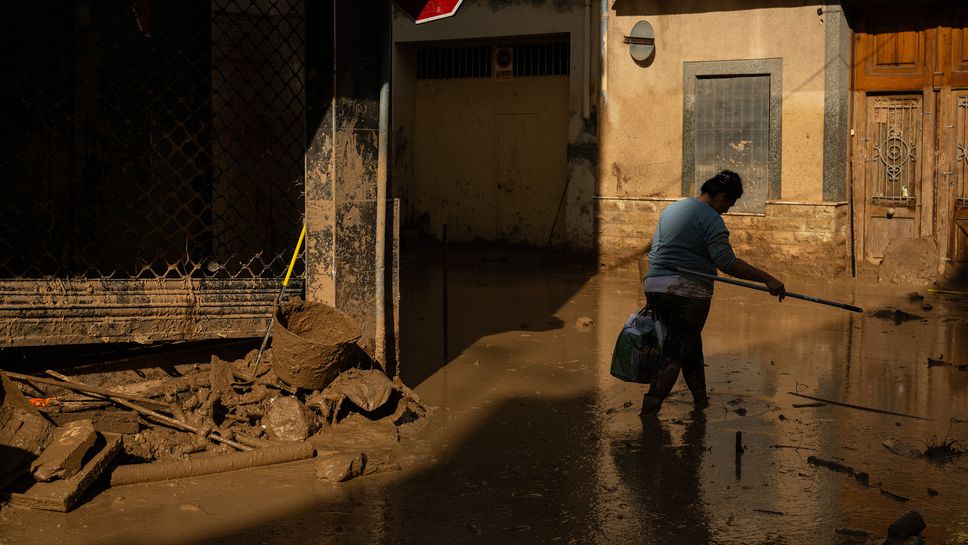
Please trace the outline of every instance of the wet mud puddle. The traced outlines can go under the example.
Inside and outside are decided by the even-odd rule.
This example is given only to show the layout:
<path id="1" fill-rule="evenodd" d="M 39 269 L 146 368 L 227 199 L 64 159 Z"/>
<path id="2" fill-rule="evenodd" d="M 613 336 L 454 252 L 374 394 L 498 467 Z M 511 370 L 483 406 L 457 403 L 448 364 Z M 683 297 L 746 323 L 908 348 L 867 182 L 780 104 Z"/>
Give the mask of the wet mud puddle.
<path id="1" fill-rule="evenodd" d="M 787 286 L 795 291 L 856 304 L 869 310 L 896 309 L 924 318 L 906 321 L 852 314 L 795 301 L 776 302 L 764 295 L 730 287 L 718 288 L 703 338 L 712 406 L 697 414 L 681 381 L 656 420 L 644 422 L 637 416 L 645 387 L 616 381 L 606 367 L 621 323 L 644 303 L 636 279 L 620 274 L 593 275 L 525 260 L 487 261 L 471 256 L 451 268 L 449 359 L 443 360 L 438 266 L 414 261 L 403 285 L 408 301 L 402 317 L 402 377 L 433 410 L 429 426 L 404 441 L 412 456 L 402 471 L 331 486 L 311 478 L 311 466 L 298 463 L 240 473 L 111 489 L 72 513 L 36 515 L 5 509 L 0 516 L 0 543 L 121 543 L 144 544 L 233 543 L 737 543 L 881 543 L 889 524 L 911 508 L 923 514 L 927 543 L 968 543 L 968 458 L 957 456 L 943 462 L 922 456 L 932 443 L 968 440 L 968 374 L 954 366 L 928 365 L 928 357 L 968 363 L 968 308 L 959 300 L 925 296 L 934 309 L 928 312 L 906 299 L 903 291 L 821 283 Z M 925 419 L 855 409 L 793 396 L 791 392 Z M 737 454 L 737 431 L 742 435 L 742 452 Z"/>

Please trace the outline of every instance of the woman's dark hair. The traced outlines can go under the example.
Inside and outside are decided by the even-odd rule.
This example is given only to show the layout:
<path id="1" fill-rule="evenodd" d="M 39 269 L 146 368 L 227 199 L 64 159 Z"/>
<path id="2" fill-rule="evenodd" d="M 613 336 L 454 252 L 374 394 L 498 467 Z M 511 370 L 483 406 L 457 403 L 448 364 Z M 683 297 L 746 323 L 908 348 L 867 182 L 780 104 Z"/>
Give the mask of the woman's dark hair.
<path id="1" fill-rule="evenodd" d="M 723 170 L 706 181 L 701 187 L 701 193 L 707 193 L 711 196 L 715 196 L 721 193 L 725 193 L 727 197 L 732 200 L 738 199 L 743 195 L 742 178 L 736 173 L 729 170 Z"/>

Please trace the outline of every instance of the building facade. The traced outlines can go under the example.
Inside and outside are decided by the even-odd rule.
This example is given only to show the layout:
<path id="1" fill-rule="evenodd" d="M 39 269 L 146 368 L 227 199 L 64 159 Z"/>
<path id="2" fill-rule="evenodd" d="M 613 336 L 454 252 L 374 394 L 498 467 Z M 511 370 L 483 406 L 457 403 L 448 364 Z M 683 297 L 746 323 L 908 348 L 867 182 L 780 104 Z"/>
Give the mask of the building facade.
<path id="1" fill-rule="evenodd" d="M 933 250 L 930 266 L 938 275 L 953 274 L 968 260 L 965 215 L 965 133 L 963 88 L 965 8 L 956 2 L 838 2 L 616 0 L 612 2 L 465 2 L 456 18 L 430 27 L 409 27 L 397 16 L 394 28 L 395 181 L 407 226 L 438 236 L 445 222 L 458 241 L 500 241 L 592 253 L 604 267 L 632 263 L 640 256 L 665 205 L 696 193 L 703 180 L 724 167 L 741 173 L 747 193 L 726 219 L 736 249 L 753 260 L 818 275 L 846 275 L 875 270 L 895 240 L 916 240 Z M 533 44 L 567 46 L 569 66 L 552 74 L 534 62 Z M 631 54 L 633 28 L 644 23 L 651 29 L 651 55 L 637 61 Z M 470 70 L 465 51 L 478 51 L 480 68 Z M 499 68 L 510 57 L 511 69 Z"/>

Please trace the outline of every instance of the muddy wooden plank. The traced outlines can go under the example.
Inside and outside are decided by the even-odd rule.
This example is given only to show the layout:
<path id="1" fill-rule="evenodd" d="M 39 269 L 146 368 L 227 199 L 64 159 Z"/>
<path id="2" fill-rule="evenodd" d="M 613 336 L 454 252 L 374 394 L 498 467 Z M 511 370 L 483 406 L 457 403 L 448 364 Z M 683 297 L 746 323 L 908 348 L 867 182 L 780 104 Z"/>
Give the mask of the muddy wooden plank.
<path id="1" fill-rule="evenodd" d="M 94 446 L 100 449 L 85 464 L 79 473 L 68 479 L 44 483 L 22 481 L 14 484 L 14 491 L 10 492 L 7 499 L 13 505 L 46 510 L 66 512 L 71 510 L 86 491 L 102 474 L 121 450 L 121 436 L 116 434 L 99 434 L 98 441 Z"/>

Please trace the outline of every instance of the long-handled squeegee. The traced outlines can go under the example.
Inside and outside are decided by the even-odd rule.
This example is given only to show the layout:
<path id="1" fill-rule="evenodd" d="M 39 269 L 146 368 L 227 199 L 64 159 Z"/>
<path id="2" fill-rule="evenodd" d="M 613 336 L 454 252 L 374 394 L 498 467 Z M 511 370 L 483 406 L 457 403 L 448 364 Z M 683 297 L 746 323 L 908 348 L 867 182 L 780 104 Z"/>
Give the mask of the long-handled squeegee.
<path id="1" fill-rule="evenodd" d="M 669 268 L 679 273 L 703 278 L 735 285 L 761 291 L 769 292 L 769 289 L 763 285 L 757 284 L 721 277 L 679 267 L 673 266 Z M 863 313 L 863 309 L 856 306 L 805 295 L 790 292 L 786 292 L 784 296 L 788 297 L 840 308 L 854 312 Z"/>

